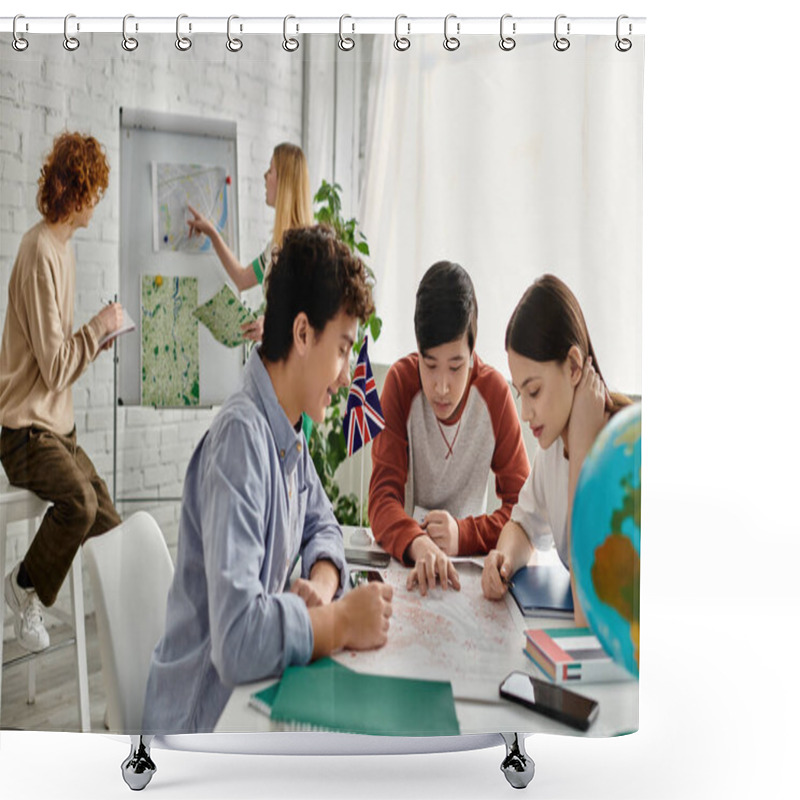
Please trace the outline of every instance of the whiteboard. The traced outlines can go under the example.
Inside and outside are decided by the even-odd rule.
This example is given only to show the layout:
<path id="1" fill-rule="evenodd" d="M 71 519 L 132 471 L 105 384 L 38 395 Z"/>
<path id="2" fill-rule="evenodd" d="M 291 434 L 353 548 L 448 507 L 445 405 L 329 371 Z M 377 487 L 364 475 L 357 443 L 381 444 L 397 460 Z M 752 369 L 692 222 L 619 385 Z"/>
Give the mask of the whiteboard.
<path id="1" fill-rule="evenodd" d="M 225 167 L 231 179 L 228 201 L 233 233 L 232 251 L 238 256 L 237 151 L 235 122 L 140 110 L 120 108 L 120 301 L 130 314 L 137 327 L 135 332 L 118 339 L 118 401 L 126 405 L 141 405 L 141 283 L 143 274 L 198 278 L 198 304 L 202 304 L 221 288 L 227 277 L 213 250 L 207 253 L 154 250 L 153 163 L 199 164 Z M 244 347 L 228 348 L 216 342 L 206 328 L 199 324 L 199 362 L 200 406 L 219 405 L 239 383 L 244 363 Z"/>

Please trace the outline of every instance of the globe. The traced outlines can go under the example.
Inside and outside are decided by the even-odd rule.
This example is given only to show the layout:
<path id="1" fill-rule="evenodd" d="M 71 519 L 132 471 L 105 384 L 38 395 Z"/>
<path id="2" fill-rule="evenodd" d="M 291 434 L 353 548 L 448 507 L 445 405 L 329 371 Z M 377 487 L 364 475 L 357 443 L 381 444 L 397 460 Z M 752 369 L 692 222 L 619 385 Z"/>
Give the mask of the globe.
<path id="1" fill-rule="evenodd" d="M 600 432 L 581 469 L 574 499 L 571 528 L 571 561 L 578 598 L 592 630 L 612 659 L 638 678 L 639 670 L 639 602 L 641 499 L 641 404 L 634 404 L 619 411 Z"/>

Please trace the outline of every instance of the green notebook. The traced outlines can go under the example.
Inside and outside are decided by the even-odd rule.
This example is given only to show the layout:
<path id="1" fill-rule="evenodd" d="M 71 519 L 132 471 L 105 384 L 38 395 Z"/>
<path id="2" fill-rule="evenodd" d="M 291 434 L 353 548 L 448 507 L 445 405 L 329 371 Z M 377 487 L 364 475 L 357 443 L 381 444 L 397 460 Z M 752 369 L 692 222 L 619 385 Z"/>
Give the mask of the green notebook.
<path id="1" fill-rule="evenodd" d="M 327 658 L 306 667 L 288 667 L 273 695 L 267 688 L 272 720 L 285 722 L 302 729 L 314 729 L 373 735 L 418 736 L 458 735 L 460 731 L 456 716 L 452 688 L 449 682 L 419 680 L 363 674 L 352 671 Z"/>
<path id="2" fill-rule="evenodd" d="M 276 681 L 275 683 L 268 687 L 252 694 L 249 701 L 250 706 L 264 713 L 268 716 L 271 716 L 274 701 L 280 687 L 280 681 Z M 325 670 L 336 669 L 352 671 L 330 658 L 326 657 L 309 664 L 305 669 L 312 670 L 316 670 L 320 669 Z"/>

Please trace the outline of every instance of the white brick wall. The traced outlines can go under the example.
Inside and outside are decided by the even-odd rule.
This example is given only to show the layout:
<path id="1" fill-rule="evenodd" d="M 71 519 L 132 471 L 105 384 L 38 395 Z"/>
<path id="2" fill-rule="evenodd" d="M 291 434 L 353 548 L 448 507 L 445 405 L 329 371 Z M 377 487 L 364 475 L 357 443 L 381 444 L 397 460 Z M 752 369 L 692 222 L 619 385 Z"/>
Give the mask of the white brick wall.
<path id="1" fill-rule="evenodd" d="M 98 311 L 102 297 L 115 294 L 119 284 L 119 110 L 120 106 L 236 120 L 238 133 L 238 189 L 240 256 L 246 261 L 261 252 L 271 233 L 273 214 L 264 204 L 263 176 L 274 146 L 284 140 L 302 143 L 303 55 L 283 52 L 279 37 L 250 37 L 239 54 L 228 54 L 221 36 L 196 36 L 191 51 L 178 53 L 172 35 L 141 37 L 137 52 L 124 53 L 117 35 L 84 35 L 78 52 L 66 53 L 59 37 L 35 37 L 25 54 L 3 47 L 0 61 L 0 323 L 5 320 L 8 281 L 21 235 L 40 219 L 35 204 L 38 172 L 54 136 L 67 128 L 93 134 L 105 145 L 111 169 L 109 188 L 88 229 L 78 232 L 73 240 L 77 260 L 76 325 L 82 324 Z M 164 411 L 132 407 L 118 409 L 118 495 L 129 497 L 178 497 L 190 452 L 213 418 L 213 411 Z M 111 488 L 113 459 L 113 373 L 110 353 L 103 353 L 73 387 L 77 438 Z M 174 556 L 179 502 L 119 504 L 123 517 L 143 508 L 151 512 L 162 527 Z M 26 531 L 21 525 L 12 527 L 6 549 L 9 568 L 25 555 Z"/>

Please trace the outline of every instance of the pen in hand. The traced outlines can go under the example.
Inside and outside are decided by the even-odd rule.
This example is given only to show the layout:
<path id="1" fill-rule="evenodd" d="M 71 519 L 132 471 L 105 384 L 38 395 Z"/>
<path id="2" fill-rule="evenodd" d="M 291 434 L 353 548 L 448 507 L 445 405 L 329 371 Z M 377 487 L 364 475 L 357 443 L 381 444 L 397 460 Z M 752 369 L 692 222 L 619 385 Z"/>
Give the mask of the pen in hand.
<path id="1" fill-rule="evenodd" d="M 512 576 L 508 573 L 511 572 L 510 566 L 507 560 L 505 560 L 498 570 L 500 580 L 504 587 L 509 588 L 512 586 Z"/>

